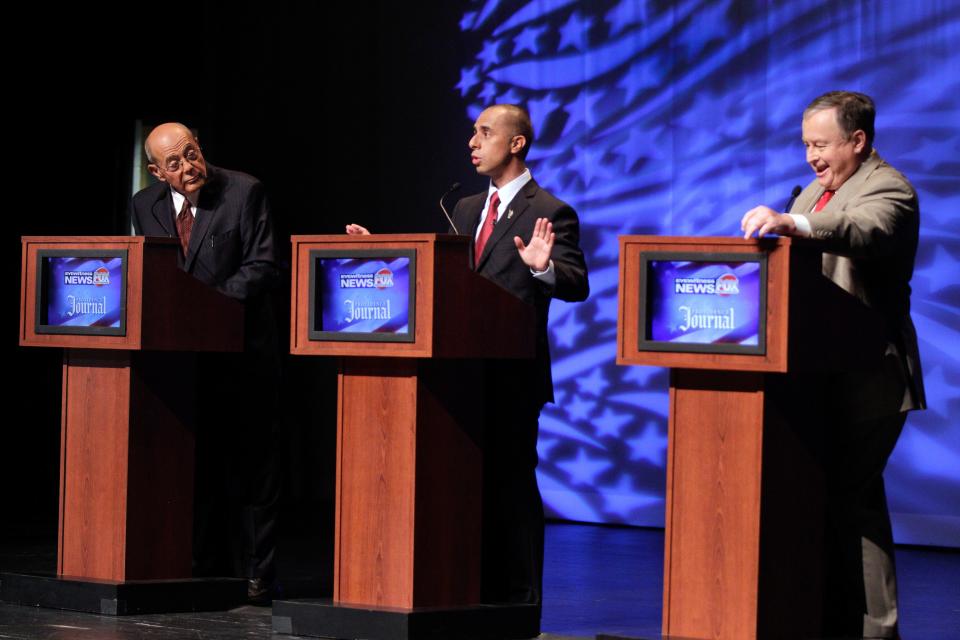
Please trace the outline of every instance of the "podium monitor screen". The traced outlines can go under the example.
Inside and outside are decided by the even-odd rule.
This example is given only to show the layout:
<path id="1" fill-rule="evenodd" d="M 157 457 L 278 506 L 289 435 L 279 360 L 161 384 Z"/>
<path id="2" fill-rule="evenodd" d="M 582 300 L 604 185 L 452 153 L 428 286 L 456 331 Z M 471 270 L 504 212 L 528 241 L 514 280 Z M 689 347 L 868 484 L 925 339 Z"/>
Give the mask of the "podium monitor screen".
<path id="1" fill-rule="evenodd" d="M 640 332 L 638 349 L 642 351 L 662 351 L 765 355 L 766 339 L 766 287 L 767 263 L 765 254 L 653 252 L 641 252 Z"/>
<path id="2" fill-rule="evenodd" d="M 416 253 L 414 249 L 372 250 L 330 250 L 319 249 L 310 251 L 309 340 L 329 341 L 413 342 L 415 338 L 415 302 Z"/>
<path id="3" fill-rule="evenodd" d="M 39 334 L 121 335 L 126 335 L 126 276 L 127 250 L 62 250 L 42 249 L 37 251 L 37 288 L 35 332 Z"/>

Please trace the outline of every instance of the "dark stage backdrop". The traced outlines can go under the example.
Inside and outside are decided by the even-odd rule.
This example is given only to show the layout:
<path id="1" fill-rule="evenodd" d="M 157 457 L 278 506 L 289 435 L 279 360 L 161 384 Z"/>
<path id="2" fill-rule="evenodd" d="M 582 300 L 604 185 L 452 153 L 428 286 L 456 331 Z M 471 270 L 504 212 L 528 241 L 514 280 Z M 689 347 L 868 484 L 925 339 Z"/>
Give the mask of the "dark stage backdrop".
<path id="1" fill-rule="evenodd" d="M 924 220 L 914 299 L 932 409 L 911 417 L 887 476 L 899 541 L 956 544 L 960 533 L 960 438 L 952 416 L 960 407 L 958 244 L 958 75 L 959 7 L 947 2 L 668 2 L 467 0 L 435 3 L 328 3 L 204 2 L 166 19 L 144 7 L 113 9 L 108 17 L 97 7 L 34 6 L 8 25 L 3 51 L 9 67 L 5 200 L 8 223 L 4 259 L 9 273 L 19 273 L 19 235 L 126 233 L 135 124 L 179 119 L 198 129 L 209 162 L 255 174 L 266 183 L 274 204 L 280 238 L 296 233 L 337 233 L 351 220 L 381 232 L 442 231 L 445 225 L 435 202 L 452 181 L 462 181 L 464 195 L 486 187 L 469 165 L 466 143 L 473 118 L 484 103 L 513 100 L 529 106 L 540 137 L 530 160 L 537 180 L 576 206 L 582 216 L 593 294 L 585 305 L 555 305 L 551 326 L 559 404 L 549 407 L 541 424 L 541 484 L 552 515 L 586 521 L 662 525 L 665 447 L 666 375 L 661 369 L 614 366 L 617 234 L 733 235 L 743 211 L 761 202 L 782 207 L 791 187 L 810 180 L 799 141 L 799 113 L 810 98 L 829 88 L 866 90 L 879 100 L 878 148 L 920 188 Z M 5 509 L 18 521 L 55 522 L 59 420 L 59 353 L 17 348 L 16 296 L 10 295 L 5 314 L 7 367 L 0 472 Z M 331 497 L 335 387 L 331 362 L 287 358 L 283 426 L 287 503 L 311 503 Z"/>

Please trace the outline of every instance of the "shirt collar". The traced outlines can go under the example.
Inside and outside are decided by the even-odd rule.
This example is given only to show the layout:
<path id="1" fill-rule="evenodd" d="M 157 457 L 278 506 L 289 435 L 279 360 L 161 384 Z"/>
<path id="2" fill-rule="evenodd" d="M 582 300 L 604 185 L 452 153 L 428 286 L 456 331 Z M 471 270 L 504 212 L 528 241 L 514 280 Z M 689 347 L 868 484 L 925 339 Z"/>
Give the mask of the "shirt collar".
<path id="1" fill-rule="evenodd" d="M 500 204 L 498 208 L 498 216 L 506 205 L 510 204 L 514 198 L 519 192 L 532 178 L 529 168 L 525 168 L 521 174 L 506 184 L 499 188 L 495 187 L 491 181 L 488 190 L 487 201 L 485 205 L 484 210 L 489 206 L 489 202 L 494 191 L 499 193 Z"/>

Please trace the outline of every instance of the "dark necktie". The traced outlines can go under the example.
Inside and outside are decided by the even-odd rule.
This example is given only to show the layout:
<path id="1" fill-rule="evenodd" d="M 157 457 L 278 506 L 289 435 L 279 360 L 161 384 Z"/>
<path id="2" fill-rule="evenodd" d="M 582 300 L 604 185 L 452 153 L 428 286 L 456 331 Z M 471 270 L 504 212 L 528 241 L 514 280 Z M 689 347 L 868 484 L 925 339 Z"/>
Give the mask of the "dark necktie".
<path id="1" fill-rule="evenodd" d="M 495 190 L 490 199 L 490 203 L 486 217 L 475 245 L 475 268 L 479 266 L 480 258 L 483 252 L 484 248 L 492 233 L 496 222 L 498 205 L 500 200 L 498 192 Z"/>
<path id="2" fill-rule="evenodd" d="M 823 193 L 815 205 L 814 212 L 818 212 L 822 210 L 834 195 L 835 191 L 828 190 Z"/>
<path id="3" fill-rule="evenodd" d="M 194 217 L 191 211 L 191 205 L 189 200 L 185 198 L 183 204 L 177 217 L 176 222 L 177 229 L 184 257 L 187 255 L 192 227 L 194 222 Z"/>

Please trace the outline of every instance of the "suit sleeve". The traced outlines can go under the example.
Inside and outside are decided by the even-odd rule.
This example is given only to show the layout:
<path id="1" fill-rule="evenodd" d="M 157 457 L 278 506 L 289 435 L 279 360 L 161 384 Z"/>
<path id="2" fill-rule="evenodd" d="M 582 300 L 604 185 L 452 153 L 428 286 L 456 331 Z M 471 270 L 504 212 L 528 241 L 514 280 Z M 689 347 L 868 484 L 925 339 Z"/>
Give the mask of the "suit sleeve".
<path id="1" fill-rule="evenodd" d="M 551 255 L 557 280 L 550 293 L 552 297 L 571 302 L 586 300 L 589 294 L 589 285 L 584 255 L 579 245 L 579 222 L 576 212 L 568 205 L 564 204 L 551 218 L 555 235 L 555 242 Z"/>
<path id="2" fill-rule="evenodd" d="M 915 243 L 919 219 L 919 207 L 916 193 L 910 184 L 898 173 L 890 169 L 874 171 L 861 190 L 842 210 L 808 216 L 813 237 L 822 240 L 828 251 L 842 255 L 859 258 L 884 258 L 899 255 L 906 249 L 905 243 Z"/>
<path id="3" fill-rule="evenodd" d="M 240 300 L 245 300 L 257 296 L 274 287 L 279 279 L 279 272 L 276 262 L 273 228 L 268 201 L 262 183 L 257 182 L 252 187 L 242 206 L 241 224 L 242 259 L 238 270 L 218 287 L 225 295 Z"/>

